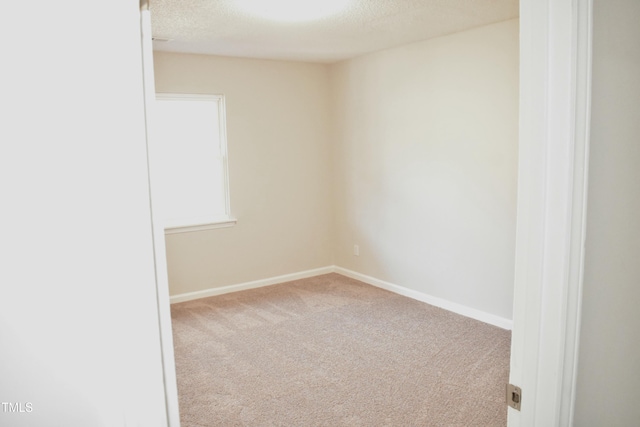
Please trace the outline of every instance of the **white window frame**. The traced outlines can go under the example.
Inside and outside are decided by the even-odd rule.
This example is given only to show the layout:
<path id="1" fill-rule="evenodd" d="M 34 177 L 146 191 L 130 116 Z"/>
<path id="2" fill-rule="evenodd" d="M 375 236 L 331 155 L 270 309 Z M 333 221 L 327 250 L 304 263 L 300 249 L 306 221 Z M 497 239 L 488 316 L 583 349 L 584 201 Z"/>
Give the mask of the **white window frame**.
<path id="1" fill-rule="evenodd" d="M 230 207 L 227 139 L 226 124 L 226 108 L 224 95 L 220 94 L 199 94 L 177 93 L 164 93 L 158 92 L 156 95 L 156 100 L 198 100 L 215 101 L 218 105 L 218 115 L 220 146 L 221 163 L 223 174 L 223 181 L 224 203 L 225 213 L 220 216 L 202 217 L 194 219 L 188 223 L 173 223 L 165 224 L 164 230 L 166 235 L 171 234 L 200 231 L 234 226 L 238 221 L 231 216 Z"/>

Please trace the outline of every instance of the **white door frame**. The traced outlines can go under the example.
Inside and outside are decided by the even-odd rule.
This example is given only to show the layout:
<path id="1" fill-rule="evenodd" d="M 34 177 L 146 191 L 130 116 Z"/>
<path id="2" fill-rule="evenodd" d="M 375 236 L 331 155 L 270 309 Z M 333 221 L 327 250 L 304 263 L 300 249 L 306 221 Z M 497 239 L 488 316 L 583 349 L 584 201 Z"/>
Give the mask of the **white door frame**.
<path id="1" fill-rule="evenodd" d="M 158 220 L 160 207 L 158 203 L 157 190 L 153 183 L 158 181 L 154 178 L 155 170 L 153 166 L 154 151 L 153 145 L 148 142 L 153 138 L 153 126 L 149 126 L 153 119 L 155 98 L 155 81 L 153 67 L 153 55 L 150 12 L 148 0 L 140 0 L 140 18 L 144 93 L 145 99 L 145 114 L 147 145 L 147 164 L 149 173 L 150 203 L 152 218 L 152 234 L 153 238 L 157 302 L 158 308 L 158 319 L 160 334 L 161 352 L 167 421 L 169 427 L 180 427 L 178 396 L 172 330 L 165 241 L 164 228 L 163 224 Z"/>
<path id="2" fill-rule="evenodd" d="M 540 426 L 549 427 L 572 426 L 573 415 L 581 304 L 585 230 L 590 111 L 592 0 L 520 0 L 520 109 L 519 168 L 514 305 L 510 382 L 522 388 L 521 413 L 509 407 L 508 422 L 509 427 Z"/>

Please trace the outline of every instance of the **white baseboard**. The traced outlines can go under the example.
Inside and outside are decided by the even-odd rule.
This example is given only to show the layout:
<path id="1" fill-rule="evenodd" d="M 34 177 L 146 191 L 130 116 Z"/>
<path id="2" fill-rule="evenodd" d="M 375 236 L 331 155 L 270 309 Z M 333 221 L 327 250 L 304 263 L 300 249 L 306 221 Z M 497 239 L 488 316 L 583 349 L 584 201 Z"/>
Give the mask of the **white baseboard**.
<path id="1" fill-rule="evenodd" d="M 232 285 L 208 289 L 175 295 L 170 297 L 171 304 L 193 300 L 213 296 L 234 292 L 262 287 L 316 276 L 331 273 L 335 271 L 333 265 L 325 267 L 289 274 L 248 282 Z"/>
<path id="2" fill-rule="evenodd" d="M 340 267 L 334 266 L 333 271 L 340 274 L 386 290 L 450 311 L 457 314 L 477 320 L 508 330 L 512 330 L 514 321 L 504 318 L 469 307 L 417 291 L 400 286 Z"/>
<path id="3" fill-rule="evenodd" d="M 170 297 L 171 304 L 234 292 L 268 286 L 285 282 L 307 278 L 334 272 L 392 292 L 474 319 L 511 331 L 514 321 L 488 313 L 456 303 L 374 278 L 351 270 L 336 266 L 329 266 L 320 268 L 243 283 L 176 295 Z"/>

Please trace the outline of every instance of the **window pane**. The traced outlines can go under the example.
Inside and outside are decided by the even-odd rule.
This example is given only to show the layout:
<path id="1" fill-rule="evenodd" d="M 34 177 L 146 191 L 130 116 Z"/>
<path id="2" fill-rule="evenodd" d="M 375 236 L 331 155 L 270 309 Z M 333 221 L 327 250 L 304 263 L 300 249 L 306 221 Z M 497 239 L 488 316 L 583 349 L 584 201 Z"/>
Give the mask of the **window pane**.
<path id="1" fill-rule="evenodd" d="M 164 219 L 168 225 L 184 225 L 210 221 L 216 217 L 224 217 L 226 213 L 225 174 L 221 145 L 225 142 L 220 140 L 219 107 L 218 100 L 192 100 L 158 99 L 156 110 L 157 124 L 154 145 L 157 155 L 157 167 L 161 177 L 159 182 Z"/>

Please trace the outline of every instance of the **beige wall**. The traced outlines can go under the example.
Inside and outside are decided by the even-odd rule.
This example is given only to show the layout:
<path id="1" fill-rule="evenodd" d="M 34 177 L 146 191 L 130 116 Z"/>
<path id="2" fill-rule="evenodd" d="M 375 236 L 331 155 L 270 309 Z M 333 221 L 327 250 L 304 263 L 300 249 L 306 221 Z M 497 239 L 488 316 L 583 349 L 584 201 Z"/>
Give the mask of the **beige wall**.
<path id="1" fill-rule="evenodd" d="M 329 66 L 308 64 L 166 53 L 155 52 L 156 87 L 159 92 L 218 93 L 226 94 L 232 212 L 238 219 L 237 227 L 167 236 L 167 246 L 171 294 L 176 294 L 235 284 L 334 264 L 386 281 L 507 319 L 511 319 L 515 233 L 518 97 L 518 22 L 514 20 L 376 53 Z M 353 244 L 360 245 L 360 257 L 353 256 Z"/>
<path id="2" fill-rule="evenodd" d="M 321 267 L 333 264 L 331 243 L 333 239 L 332 220 L 331 175 L 329 125 L 328 68 L 324 65 L 155 52 L 156 88 L 158 92 L 209 93 L 226 95 L 231 211 L 238 221 L 235 227 L 166 236 L 170 288 L 172 295 L 245 282 Z"/>
<path id="3" fill-rule="evenodd" d="M 405 287 L 509 319 L 512 313 L 516 204 L 518 120 L 518 20 L 505 22 L 372 54 L 338 64 L 331 69 L 335 172 L 334 189 L 336 208 L 337 239 L 335 244 L 336 264 Z M 360 246 L 360 256 L 353 256 L 354 243 Z"/>
<path id="4" fill-rule="evenodd" d="M 640 300 L 640 35 L 640 3 L 636 0 L 595 0 L 594 7 L 592 113 L 587 228 L 581 336 L 577 385 L 576 412 L 576 426 L 637 426 L 640 422 L 640 406 L 637 401 L 640 394 L 640 312 L 637 305 Z"/>

